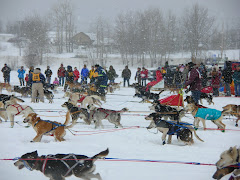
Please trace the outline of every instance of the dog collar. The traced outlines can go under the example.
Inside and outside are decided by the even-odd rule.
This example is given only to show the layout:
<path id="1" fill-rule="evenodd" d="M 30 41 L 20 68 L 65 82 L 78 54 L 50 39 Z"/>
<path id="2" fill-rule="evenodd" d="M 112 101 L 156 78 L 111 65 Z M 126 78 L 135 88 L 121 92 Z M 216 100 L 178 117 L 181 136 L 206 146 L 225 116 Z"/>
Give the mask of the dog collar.
<path id="1" fill-rule="evenodd" d="M 38 120 L 34 125 L 33 127 L 35 127 L 38 123 L 38 122 L 42 120 Z"/>

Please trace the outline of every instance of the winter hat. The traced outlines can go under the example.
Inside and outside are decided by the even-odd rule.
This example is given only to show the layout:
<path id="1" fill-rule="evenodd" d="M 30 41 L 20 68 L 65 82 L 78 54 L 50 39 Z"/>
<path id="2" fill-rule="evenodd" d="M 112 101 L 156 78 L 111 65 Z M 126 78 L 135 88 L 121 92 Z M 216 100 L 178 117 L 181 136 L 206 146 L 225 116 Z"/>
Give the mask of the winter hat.
<path id="1" fill-rule="evenodd" d="M 156 68 L 159 70 L 161 70 L 161 67 Z"/>
<path id="2" fill-rule="evenodd" d="M 191 62 L 189 62 L 188 65 L 190 68 L 196 65 L 195 63 Z"/>

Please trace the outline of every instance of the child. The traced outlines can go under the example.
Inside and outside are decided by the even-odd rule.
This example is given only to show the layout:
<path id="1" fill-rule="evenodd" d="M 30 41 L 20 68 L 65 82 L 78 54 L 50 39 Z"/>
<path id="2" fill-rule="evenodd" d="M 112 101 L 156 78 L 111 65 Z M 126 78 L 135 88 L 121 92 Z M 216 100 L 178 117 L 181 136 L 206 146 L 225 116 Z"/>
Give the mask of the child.
<path id="1" fill-rule="evenodd" d="M 53 83 L 53 84 L 58 86 L 59 84 L 59 82 L 56 76 L 55 79 Z"/>
<path id="2" fill-rule="evenodd" d="M 30 86 L 29 77 L 27 73 L 25 78 L 26 84 L 26 86 Z"/>

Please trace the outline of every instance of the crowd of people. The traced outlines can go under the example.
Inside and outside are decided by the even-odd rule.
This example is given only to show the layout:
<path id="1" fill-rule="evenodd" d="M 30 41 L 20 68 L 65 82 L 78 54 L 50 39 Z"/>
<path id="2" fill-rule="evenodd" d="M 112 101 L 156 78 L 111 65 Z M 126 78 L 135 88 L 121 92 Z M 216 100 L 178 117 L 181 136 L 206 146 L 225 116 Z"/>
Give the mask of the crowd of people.
<path id="1" fill-rule="evenodd" d="M 146 87 L 147 90 L 158 82 L 164 79 L 165 85 L 166 87 L 170 87 L 178 89 L 189 87 L 195 101 L 198 102 L 200 95 L 201 89 L 207 86 L 212 86 L 214 96 L 219 96 L 219 88 L 225 85 L 226 96 L 231 96 L 231 91 L 230 86 L 233 81 L 234 85 L 235 91 L 235 96 L 240 96 L 240 66 L 239 64 L 233 72 L 232 66 L 230 61 L 226 61 L 225 68 L 218 67 L 217 64 L 213 66 L 210 72 L 209 72 L 204 64 L 195 64 L 191 62 L 185 65 L 181 64 L 173 71 L 167 62 L 164 67 L 158 67 L 155 73 L 155 77 L 151 79 L 149 77 L 149 71 L 144 67 L 138 67 L 134 77 L 135 81 L 139 84 Z M 94 83 L 100 93 L 104 94 L 108 83 L 114 83 L 116 78 L 118 76 L 112 64 L 108 69 L 97 64 L 89 70 L 85 64 L 80 72 L 75 66 L 74 71 L 70 65 L 65 68 L 62 63 L 57 71 L 57 75 L 53 82 L 54 85 L 63 86 L 66 92 L 68 82 L 69 83 L 73 83 L 88 84 L 88 78 L 90 83 Z M 49 65 L 42 75 L 40 68 L 35 68 L 31 66 L 28 73 L 24 78 L 26 71 L 22 65 L 17 71 L 20 84 L 20 86 L 30 86 L 37 91 L 32 90 L 34 94 L 38 93 L 42 95 L 43 91 L 37 93 L 38 89 L 42 89 L 42 86 L 46 86 L 51 84 L 51 78 L 53 73 Z M 132 73 L 126 65 L 122 72 L 123 86 L 129 86 Z M 4 81 L 6 83 L 10 83 L 10 75 L 11 69 L 6 63 L 2 69 Z"/>

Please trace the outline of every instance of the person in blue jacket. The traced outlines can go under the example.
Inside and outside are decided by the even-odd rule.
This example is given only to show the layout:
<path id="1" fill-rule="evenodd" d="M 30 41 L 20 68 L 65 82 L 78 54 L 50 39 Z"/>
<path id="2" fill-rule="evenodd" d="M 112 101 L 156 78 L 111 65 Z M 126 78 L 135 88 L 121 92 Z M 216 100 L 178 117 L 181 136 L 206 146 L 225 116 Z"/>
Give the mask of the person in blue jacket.
<path id="1" fill-rule="evenodd" d="M 20 69 L 18 69 L 17 73 L 18 71 L 18 77 L 20 82 L 20 86 L 24 86 L 24 77 L 25 71 L 23 66 L 22 65 Z"/>
<path id="2" fill-rule="evenodd" d="M 97 83 L 99 87 L 98 90 L 99 93 L 104 96 L 105 94 L 105 90 L 107 86 L 108 78 L 106 71 L 100 66 L 97 63 L 95 66 L 95 72 L 97 72 Z"/>
<path id="3" fill-rule="evenodd" d="M 81 84 L 87 84 L 87 79 L 89 75 L 89 71 L 84 63 L 84 66 L 81 71 Z"/>
<path id="4" fill-rule="evenodd" d="M 31 85 L 32 89 L 32 97 L 31 102 L 33 103 L 38 102 L 37 99 L 40 99 L 41 102 L 44 102 L 44 93 L 43 86 L 45 83 L 45 76 L 41 73 L 41 69 L 39 68 L 35 68 L 37 69 L 33 69 L 35 70 L 29 74 L 29 81 Z"/>

